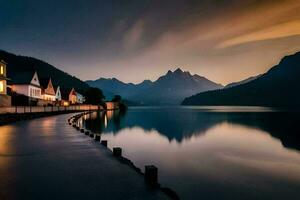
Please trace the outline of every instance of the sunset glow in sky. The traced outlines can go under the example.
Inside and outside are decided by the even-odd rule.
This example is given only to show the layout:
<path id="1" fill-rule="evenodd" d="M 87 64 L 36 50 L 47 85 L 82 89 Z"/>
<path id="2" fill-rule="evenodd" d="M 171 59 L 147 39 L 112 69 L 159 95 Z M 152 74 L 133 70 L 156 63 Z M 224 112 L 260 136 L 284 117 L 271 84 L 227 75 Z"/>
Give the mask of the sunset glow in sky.
<path id="1" fill-rule="evenodd" d="M 285 55 L 300 51 L 300 0 L 184 0 L 180 1 L 168 0 L 100 0 L 67 0 L 62 2 L 57 0 L 48 1 L 38 0 L 0 0 L 1 9 L 0 16 L 0 49 L 14 53 L 36 57 L 46 61 L 71 74 L 75 75 L 84 80 L 102 77 L 115 77 L 123 81 L 136 83 L 146 79 L 154 80 L 169 70 L 173 70 L 179 67 L 192 73 L 196 73 L 214 81 L 225 84 L 265 72 L 274 65 Z"/>

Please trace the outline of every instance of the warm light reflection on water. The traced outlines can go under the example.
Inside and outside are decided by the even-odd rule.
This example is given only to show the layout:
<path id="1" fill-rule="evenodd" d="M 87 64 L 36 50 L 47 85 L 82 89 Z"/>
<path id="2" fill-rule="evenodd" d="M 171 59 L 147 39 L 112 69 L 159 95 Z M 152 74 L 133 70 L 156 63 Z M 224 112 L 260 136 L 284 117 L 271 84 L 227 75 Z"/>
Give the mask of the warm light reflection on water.
<path id="1" fill-rule="evenodd" d="M 0 126 L 0 156 L 3 157 L 9 156 L 14 154 L 15 152 L 13 145 L 11 143 L 12 136 L 13 138 L 14 136 L 10 134 L 13 132 L 14 128 L 14 126 L 7 125 L 5 126 Z M 0 166 L 3 166 L 5 163 L 6 162 L 1 159 L 0 160 Z"/>
<path id="2" fill-rule="evenodd" d="M 124 156 L 129 158 L 139 167 L 143 169 L 144 165 L 153 164 L 159 167 L 159 178 L 161 183 L 174 189 L 184 199 L 242 199 L 287 199 L 299 197 L 298 192 L 300 188 L 300 154 L 298 150 L 300 145 L 292 138 L 296 137 L 290 132 L 294 126 L 299 126 L 293 120 L 298 121 L 290 117 L 286 120 L 281 116 L 287 114 L 273 113 L 267 113 L 265 108 L 262 112 L 249 114 L 245 110 L 241 113 L 236 111 L 224 113 L 228 108 L 221 108 L 219 114 L 215 108 L 213 112 L 189 108 L 183 109 L 133 109 L 123 116 L 116 114 L 109 119 L 105 126 L 101 126 L 101 115 L 98 115 L 99 119 L 94 121 L 86 121 L 84 125 L 102 133 L 102 139 L 108 140 L 109 148 L 119 146 L 123 148 Z M 292 148 L 290 149 L 283 146 L 282 142 Z M 95 122 L 97 126 L 92 126 Z"/>
<path id="3" fill-rule="evenodd" d="M 18 156 L 18 152 L 15 146 L 14 145 L 14 140 L 16 136 L 13 134 L 15 130 L 15 127 L 10 125 L 5 125 L 7 126 L 0 126 L 0 198 L 1 200 L 1 195 L 6 193 L 11 188 L 15 188 L 15 178 L 16 174 L 14 173 L 15 161 L 14 157 Z M 9 179 L 8 180 L 7 175 L 11 175 Z M 10 195 L 14 197 L 14 194 Z"/>

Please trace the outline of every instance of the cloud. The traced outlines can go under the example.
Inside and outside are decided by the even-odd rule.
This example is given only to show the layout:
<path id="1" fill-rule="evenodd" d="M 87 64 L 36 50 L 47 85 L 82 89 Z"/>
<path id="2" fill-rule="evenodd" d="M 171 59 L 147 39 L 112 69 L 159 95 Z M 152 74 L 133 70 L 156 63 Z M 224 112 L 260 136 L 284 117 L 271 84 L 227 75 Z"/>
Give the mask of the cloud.
<path id="1" fill-rule="evenodd" d="M 141 42 L 143 36 L 144 30 L 144 21 L 142 20 L 138 20 L 125 34 L 124 38 L 123 39 L 123 45 L 125 49 L 132 49 L 138 47 L 140 42 Z"/>
<path id="2" fill-rule="evenodd" d="M 256 31 L 236 37 L 226 40 L 218 45 L 217 44 L 217 48 L 224 48 L 241 44 L 258 41 L 274 39 L 300 35 L 300 20 L 296 20 L 284 23 L 269 27 Z"/>

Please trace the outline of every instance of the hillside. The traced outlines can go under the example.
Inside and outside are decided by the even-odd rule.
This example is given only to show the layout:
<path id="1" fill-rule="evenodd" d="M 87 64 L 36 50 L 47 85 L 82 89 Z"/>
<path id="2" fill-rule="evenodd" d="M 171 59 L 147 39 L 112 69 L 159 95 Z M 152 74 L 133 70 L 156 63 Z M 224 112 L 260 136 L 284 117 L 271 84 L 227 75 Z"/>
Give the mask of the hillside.
<path id="1" fill-rule="evenodd" d="M 124 83 L 114 78 L 112 79 L 107 79 L 101 78 L 97 80 L 93 81 L 86 81 L 90 86 L 97 87 L 103 89 L 104 93 L 120 94 L 122 96 L 126 99 L 134 101 L 144 105 L 179 105 L 184 98 L 184 97 L 204 91 L 213 90 L 223 88 L 223 86 L 219 84 L 213 82 L 209 80 L 204 77 L 197 75 L 192 75 L 188 72 L 185 72 L 178 68 L 177 70 L 173 71 L 169 71 L 164 75 L 160 77 L 155 81 L 146 80 L 139 84 Z"/>
<path id="2" fill-rule="evenodd" d="M 299 82 L 300 78 L 300 52 L 293 55 L 287 56 L 282 59 L 279 64 L 273 67 L 266 73 L 254 80 L 244 84 L 225 89 L 201 93 L 187 98 L 181 103 L 184 105 L 244 105 L 267 106 L 300 106 L 300 86 Z"/>
<path id="3" fill-rule="evenodd" d="M 1 59 L 8 63 L 8 67 L 7 74 L 8 72 L 8 77 L 12 80 L 20 74 L 25 73 L 37 71 L 40 79 L 48 79 L 50 76 L 54 85 L 59 85 L 65 88 L 70 88 L 74 87 L 77 91 L 83 91 L 89 88 L 88 84 L 87 84 L 79 79 L 66 73 L 47 63 L 43 61 L 30 57 L 23 56 L 19 56 L 0 50 L 0 59 Z"/>
<path id="4" fill-rule="evenodd" d="M 256 79 L 261 76 L 261 74 L 259 75 L 250 77 L 241 81 L 235 82 L 228 84 L 224 87 L 224 89 L 227 88 L 229 88 L 244 84 L 252 81 Z"/>

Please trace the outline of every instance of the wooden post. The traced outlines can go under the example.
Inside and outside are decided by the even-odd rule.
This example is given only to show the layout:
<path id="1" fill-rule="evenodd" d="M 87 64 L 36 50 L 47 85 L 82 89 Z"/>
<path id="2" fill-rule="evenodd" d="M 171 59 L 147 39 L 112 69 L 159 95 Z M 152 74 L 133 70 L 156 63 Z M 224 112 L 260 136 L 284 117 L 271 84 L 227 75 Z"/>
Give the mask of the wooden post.
<path id="1" fill-rule="evenodd" d="M 102 137 L 98 134 L 95 135 L 95 140 L 100 142 L 101 138 Z"/>
<path id="2" fill-rule="evenodd" d="M 90 133 L 89 136 L 92 138 L 94 138 L 94 133 Z"/>
<path id="3" fill-rule="evenodd" d="M 83 133 L 84 133 L 84 129 L 81 129 L 80 132 Z"/>
<path id="4" fill-rule="evenodd" d="M 122 148 L 118 147 L 114 147 L 116 148 L 113 148 L 113 155 L 116 157 L 121 157 L 122 155 Z"/>
<path id="5" fill-rule="evenodd" d="M 151 186 L 157 186 L 158 184 L 158 168 L 153 165 L 149 165 L 145 166 L 145 179 L 146 183 L 150 185 Z"/>
<path id="6" fill-rule="evenodd" d="M 107 147 L 107 140 L 102 140 L 101 143 L 103 146 Z"/>
<path id="7" fill-rule="evenodd" d="M 86 130 L 85 135 L 89 135 L 90 133 L 91 132 L 87 131 Z"/>

